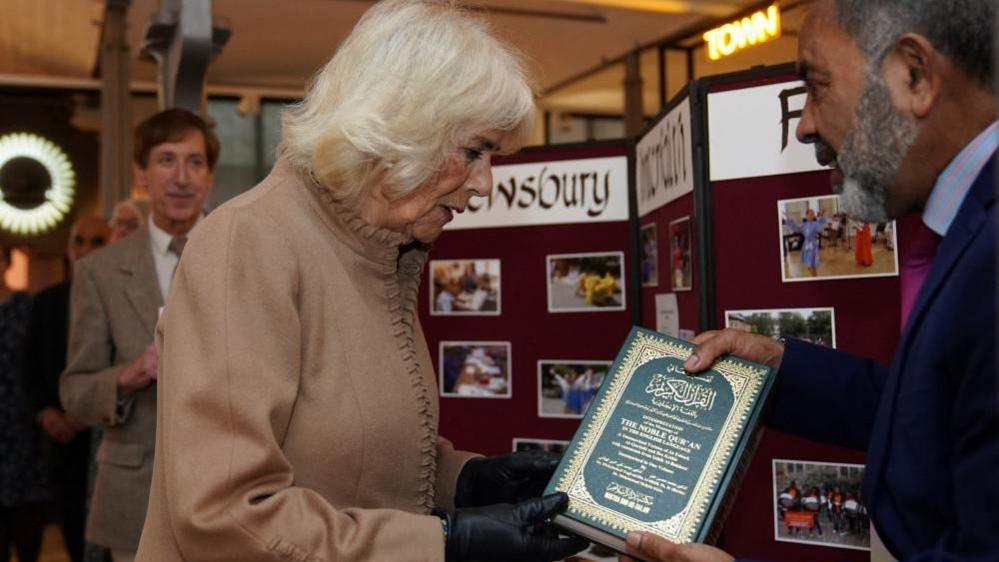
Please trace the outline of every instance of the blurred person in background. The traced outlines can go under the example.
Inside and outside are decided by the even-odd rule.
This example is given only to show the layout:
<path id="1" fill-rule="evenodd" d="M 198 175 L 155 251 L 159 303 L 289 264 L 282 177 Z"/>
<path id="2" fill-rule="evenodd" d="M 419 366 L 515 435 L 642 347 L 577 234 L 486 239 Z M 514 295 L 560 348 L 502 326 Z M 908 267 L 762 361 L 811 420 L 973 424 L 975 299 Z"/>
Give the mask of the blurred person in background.
<path id="1" fill-rule="evenodd" d="M 135 181 L 150 194 L 150 218 L 134 233 L 76 262 L 71 290 L 70 325 L 66 368 L 60 378 L 59 397 L 67 413 L 84 424 L 103 427 L 103 436 L 96 455 L 97 469 L 86 531 L 87 541 L 109 548 L 115 562 L 131 562 L 137 549 L 148 502 L 155 441 L 157 353 L 152 341 L 155 327 L 187 238 L 204 214 L 203 203 L 214 182 L 212 173 L 219 154 L 218 140 L 202 118 L 184 109 L 167 109 L 148 118 L 136 128 L 133 159 Z"/>
<path id="2" fill-rule="evenodd" d="M 86 505 L 91 433 L 86 426 L 65 411 L 58 397 L 58 380 L 65 366 L 66 351 L 69 321 L 69 301 L 71 281 L 67 280 L 38 293 L 34 298 L 28 327 L 24 371 L 30 395 L 32 416 L 44 431 L 49 443 L 47 468 L 51 476 L 55 502 L 60 519 L 62 536 L 72 562 L 80 562 L 83 558 Z M 70 265 L 108 243 L 110 231 L 107 221 L 98 216 L 88 215 L 77 219 L 72 226 L 67 247 L 67 258 Z"/>
<path id="3" fill-rule="evenodd" d="M 5 274 L 11 262 L 11 248 L 0 245 L 0 561 L 8 561 L 13 548 L 19 562 L 35 562 L 38 558 L 45 521 L 45 504 L 52 499 L 43 463 L 41 430 L 32 418 L 23 371 L 23 356 L 31 307 L 31 296 L 25 292 L 15 292 L 6 285 Z"/>
<path id="4" fill-rule="evenodd" d="M 125 200 L 117 203 L 113 208 L 111 222 L 111 242 L 116 242 L 137 231 L 145 222 L 146 213 L 144 213 L 137 203 L 131 200 Z"/>

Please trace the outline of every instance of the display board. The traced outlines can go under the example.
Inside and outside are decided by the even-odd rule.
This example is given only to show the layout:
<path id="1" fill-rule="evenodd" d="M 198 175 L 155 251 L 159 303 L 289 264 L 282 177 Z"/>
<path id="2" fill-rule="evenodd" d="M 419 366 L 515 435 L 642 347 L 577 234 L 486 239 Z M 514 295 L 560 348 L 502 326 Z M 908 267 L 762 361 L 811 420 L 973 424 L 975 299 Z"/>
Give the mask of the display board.
<path id="1" fill-rule="evenodd" d="M 638 222 L 638 250 L 642 297 L 641 325 L 675 337 L 688 338 L 701 329 L 699 304 L 703 277 L 697 269 L 702 262 L 697 254 L 704 249 L 697 235 L 698 216 L 695 210 L 695 185 L 704 183 L 700 178 L 702 167 L 694 158 L 695 146 L 694 123 L 691 116 L 700 99 L 691 95 L 692 85 L 682 90 L 646 128 L 638 137 L 635 147 L 635 176 Z"/>
<path id="2" fill-rule="evenodd" d="M 794 133 L 804 100 L 803 91 L 789 66 L 704 79 L 707 139 L 709 150 L 712 264 L 716 282 L 707 295 L 715 312 L 714 327 L 728 326 L 778 336 L 803 338 L 888 364 L 899 338 L 900 310 L 898 275 L 899 252 L 905 252 L 906 234 L 914 223 L 864 225 L 844 218 L 832 193 L 828 171 L 816 169 L 813 148 L 797 142 Z M 778 496 L 795 482 L 836 481 L 847 491 L 859 488 L 864 453 L 826 446 L 767 429 L 749 468 L 723 534 L 724 547 L 738 558 L 827 561 L 868 560 L 866 520 L 834 521 L 822 516 L 824 534 L 818 534 L 808 513 L 784 517 Z M 815 404 L 817 417 L 836 404 Z M 806 221 L 812 212 L 818 220 Z"/>
<path id="3" fill-rule="evenodd" d="M 514 445 L 558 449 L 575 431 L 587 404 L 630 329 L 632 309 L 638 299 L 627 284 L 633 257 L 629 245 L 629 189 L 627 145 L 617 142 L 527 149 L 513 156 L 494 159 L 492 197 L 476 199 L 467 211 L 459 215 L 433 246 L 420 288 L 419 313 L 440 385 L 440 433 L 462 449 L 493 455 L 509 452 Z"/>

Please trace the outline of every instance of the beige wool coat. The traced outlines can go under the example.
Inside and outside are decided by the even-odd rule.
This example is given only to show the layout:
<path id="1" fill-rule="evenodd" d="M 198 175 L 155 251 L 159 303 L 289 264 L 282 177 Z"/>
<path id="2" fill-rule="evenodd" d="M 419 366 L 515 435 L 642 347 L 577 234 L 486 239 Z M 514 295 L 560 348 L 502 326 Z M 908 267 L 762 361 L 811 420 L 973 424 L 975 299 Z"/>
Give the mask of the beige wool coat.
<path id="1" fill-rule="evenodd" d="M 401 235 L 371 226 L 335 202 L 325 189 L 280 161 L 268 179 L 207 216 L 185 248 L 156 335 L 161 350 L 155 461 L 150 501 L 137 559 L 142 562 L 207 561 L 443 561 L 444 551 L 440 520 L 428 513 L 433 506 L 451 507 L 457 475 L 471 454 L 456 451 L 438 435 L 438 402 L 433 366 L 416 313 L 417 291 L 427 252 L 422 247 L 400 248 Z"/>
<path id="2" fill-rule="evenodd" d="M 117 243 L 92 253 L 77 262 L 71 290 L 70 322 L 66 368 L 60 378 L 60 399 L 67 412 L 88 425 L 104 426 L 103 437 L 96 456 L 97 470 L 86 529 L 87 540 L 119 550 L 136 550 L 146 511 L 153 465 L 156 412 L 156 384 L 125 397 L 118 396 L 117 380 L 122 370 L 139 357 L 152 342 L 162 298 L 156 274 L 148 227 L 144 227 Z"/>

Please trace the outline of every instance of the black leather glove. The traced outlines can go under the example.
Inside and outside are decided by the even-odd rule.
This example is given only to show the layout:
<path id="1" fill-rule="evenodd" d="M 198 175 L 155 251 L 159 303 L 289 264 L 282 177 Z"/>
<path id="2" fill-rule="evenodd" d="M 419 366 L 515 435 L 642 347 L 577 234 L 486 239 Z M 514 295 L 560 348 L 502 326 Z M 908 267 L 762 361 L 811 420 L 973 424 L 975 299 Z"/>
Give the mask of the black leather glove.
<path id="1" fill-rule="evenodd" d="M 448 532 L 445 547 L 445 562 L 507 562 L 513 560 L 527 562 L 549 562 L 562 559 L 588 547 L 588 542 L 577 537 L 559 538 L 557 530 L 544 521 L 566 507 L 569 498 L 563 493 L 557 493 L 516 504 L 503 504 L 461 509 L 440 515 L 447 520 Z"/>
<path id="2" fill-rule="evenodd" d="M 466 462 L 458 477 L 455 492 L 455 506 L 460 508 L 503 503 L 513 503 L 540 496 L 558 465 L 559 456 L 545 451 L 529 451 L 512 453 L 500 456 L 475 458 Z"/>

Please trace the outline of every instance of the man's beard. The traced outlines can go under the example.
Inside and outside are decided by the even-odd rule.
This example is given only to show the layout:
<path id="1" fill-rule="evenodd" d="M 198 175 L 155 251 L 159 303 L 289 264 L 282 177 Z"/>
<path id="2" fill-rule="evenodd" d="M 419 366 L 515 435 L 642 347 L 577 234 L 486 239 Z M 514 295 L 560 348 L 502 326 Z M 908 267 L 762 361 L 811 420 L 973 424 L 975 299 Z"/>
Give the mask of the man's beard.
<path id="1" fill-rule="evenodd" d="M 846 135 L 838 157 L 832 149 L 820 139 L 816 144 L 816 155 L 820 162 L 835 159 L 844 179 L 840 184 L 834 183 L 834 190 L 840 194 L 841 209 L 849 216 L 868 222 L 885 222 L 893 218 L 887 207 L 888 188 L 895 182 L 900 167 L 919 132 L 919 126 L 915 120 L 898 111 L 892 104 L 889 92 L 881 76 L 876 73 L 871 73 L 862 93 L 857 109 L 854 128 Z"/>

